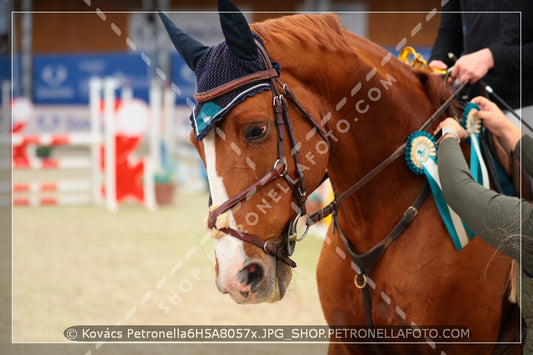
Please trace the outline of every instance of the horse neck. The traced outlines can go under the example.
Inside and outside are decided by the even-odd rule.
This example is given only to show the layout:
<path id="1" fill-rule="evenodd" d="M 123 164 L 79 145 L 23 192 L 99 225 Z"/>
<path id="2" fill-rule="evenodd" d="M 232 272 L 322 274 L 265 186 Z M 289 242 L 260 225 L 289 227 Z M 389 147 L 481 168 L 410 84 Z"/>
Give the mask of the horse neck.
<path id="1" fill-rule="evenodd" d="M 419 128 L 435 109 L 418 77 L 406 66 L 393 58 L 384 63 L 387 53 L 361 38 L 355 38 L 357 53 L 329 53 L 318 60 L 310 54 L 309 58 L 300 58 L 299 62 L 305 61 L 306 73 L 298 67 L 298 80 L 300 86 L 312 91 L 320 103 L 311 108 L 325 123 L 331 145 L 328 171 L 334 190 L 341 194 L 385 159 L 406 141 L 408 135 Z M 403 158 L 398 159 L 357 193 L 341 204 L 339 211 L 341 226 L 357 244 L 356 249 L 367 250 L 389 232 L 392 225 L 386 221 L 396 221 L 407 206 L 412 203 L 421 187 L 423 180 L 414 176 L 406 167 Z M 316 63 L 315 68 L 308 63 Z"/>

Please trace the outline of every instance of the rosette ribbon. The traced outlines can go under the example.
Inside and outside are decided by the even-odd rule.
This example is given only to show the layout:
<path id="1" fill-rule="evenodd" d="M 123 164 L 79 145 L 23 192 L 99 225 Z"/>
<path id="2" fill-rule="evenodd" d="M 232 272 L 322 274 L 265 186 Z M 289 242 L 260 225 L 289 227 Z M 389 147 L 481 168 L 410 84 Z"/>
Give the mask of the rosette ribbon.
<path id="1" fill-rule="evenodd" d="M 455 211 L 448 205 L 444 198 L 438 173 L 437 156 L 437 146 L 435 137 L 424 131 L 416 131 L 408 137 L 405 154 L 405 159 L 410 170 L 419 175 L 425 175 L 428 181 L 442 219 L 449 233 L 456 250 L 462 249 L 474 235 L 462 221 Z"/>
<path id="2" fill-rule="evenodd" d="M 472 103 L 468 103 L 463 112 L 462 126 L 466 131 L 470 141 L 471 146 L 470 163 L 470 171 L 475 181 L 486 188 L 490 188 L 490 184 L 488 172 L 480 148 L 479 136 L 481 131 L 482 125 L 481 120 L 475 117 L 475 113 L 479 111 L 480 107 L 476 104 Z"/>

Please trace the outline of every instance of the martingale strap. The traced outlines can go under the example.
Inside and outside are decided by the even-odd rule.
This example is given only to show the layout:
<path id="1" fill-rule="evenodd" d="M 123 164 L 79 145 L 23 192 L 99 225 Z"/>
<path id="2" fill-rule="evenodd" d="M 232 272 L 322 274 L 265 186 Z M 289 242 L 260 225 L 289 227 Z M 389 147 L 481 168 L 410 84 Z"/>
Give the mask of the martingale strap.
<path id="1" fill-rule="evenodd" d="M 345 246 L 349 254 L 351 259 L 357 266 L 356 273 L 357 275 L 355 281 L 358 288 L 362 289 L 366 324 L 373 329 L 373 323 L 371 315 L 371 305 L 369 291 L 369 286 L 367 278 L 382 255 L 392 242 L 399 237 L 402 233 L 414 219 L 417 215 L 422 204 L 429 195 L 430 191 L 429 185 L 426 183 L 421 191 L 412 205 L 407 208 L 402 217 L 393 228 L 381 241 L 368 251 L 362 254 L 358 254 L 354 252 L 348 239 L 340 227 L 337 212 L 334 212 L 333 217 L 334 226 Z M 363 284 L 358 284 L 357 278 L 363 278 Z"/>

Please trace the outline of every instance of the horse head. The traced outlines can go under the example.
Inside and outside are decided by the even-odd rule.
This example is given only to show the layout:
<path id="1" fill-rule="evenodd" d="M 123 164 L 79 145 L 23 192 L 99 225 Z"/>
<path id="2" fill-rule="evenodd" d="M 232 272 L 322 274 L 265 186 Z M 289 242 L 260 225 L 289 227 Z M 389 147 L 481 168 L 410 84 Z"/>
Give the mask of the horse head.
<path id="1" fill-rule="evenodd" d="M 205 46 L 178 29 L 164 14 L 159 14 L 174 45 L 190 68 L 194 71 L 197 79 L 196 105 L 191 115 L 192 126 L 191 141 L 198 151 L 206 167 L 211 198 L 208 227 L 214 240 L 216 261 L 216 284 L 221 293 L 229 293 L 237 303 L 275 302 L 283 297 L 292 277 L 291 267 L 297 266 L 290 258 L 296 237 L 295 225 L 299 217 L 304 216 L 306 196 L 321 182 L 325 173 L 328 159 L 327 138 L 321 125 L 294 98 L 291 90 L 280 81 L 281 66 L 269 57 L 261 38 L 252 32 L 242 13 L 228 0 L 220 0 L 219 5 L 220 20 L 225 41 L 210 47 Z M 311 162 L 313 169 L 306 168 L 301 159 Z M 304 90 L 297 93 L 306 100 Z M 289 83 L 294 78 L 284 77 Z"/>

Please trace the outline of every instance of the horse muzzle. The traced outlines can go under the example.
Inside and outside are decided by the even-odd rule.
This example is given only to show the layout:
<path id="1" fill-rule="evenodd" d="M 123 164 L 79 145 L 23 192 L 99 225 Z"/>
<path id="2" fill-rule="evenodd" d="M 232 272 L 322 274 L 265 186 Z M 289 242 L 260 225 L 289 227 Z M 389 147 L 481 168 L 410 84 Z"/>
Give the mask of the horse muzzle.
<path id="1" fill-rule="evenodd" d="M 217 274 L 216 283 L 217 287 L 221 293 L 230 295 L 234 301 L 240 304 L 251 304 L 269 302 L 275 302 L 281 300 L 285 294 L 292 277 L 291 267 L 284 263 L 274 256 L 267 254 L 262 254 L 262 257 L 240 259 L 242 262 L 233 262 L 229 265 L 222 265 L 222 261 L 216 252 L 216 266 Z"/>

